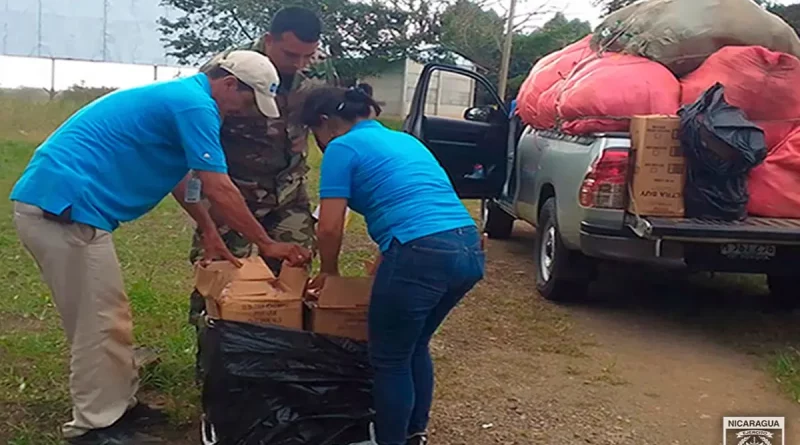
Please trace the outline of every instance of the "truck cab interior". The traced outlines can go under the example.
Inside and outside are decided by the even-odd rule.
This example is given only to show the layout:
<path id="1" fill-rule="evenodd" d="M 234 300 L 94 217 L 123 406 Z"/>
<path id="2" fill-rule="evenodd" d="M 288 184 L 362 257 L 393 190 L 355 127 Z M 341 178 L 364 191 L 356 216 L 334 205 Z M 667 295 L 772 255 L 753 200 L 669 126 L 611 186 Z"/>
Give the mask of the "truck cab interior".
<path id="1" fill-rule="evenodd" d="M 499 197 L 505 184 L 507 168 L 507 144 L 509 132 L 508 110 L 491 85 L 484 77 L 470 70 L 448 65 L 428 64 L 420 74 L 409 112 L 403 126 L 403 131 L 412 134 L 426 145 L 446 171 L 456 191 L 462 199 L 485 199 Z M 458 90 L 454 87 L 459 84 L 470 87 Z"/>

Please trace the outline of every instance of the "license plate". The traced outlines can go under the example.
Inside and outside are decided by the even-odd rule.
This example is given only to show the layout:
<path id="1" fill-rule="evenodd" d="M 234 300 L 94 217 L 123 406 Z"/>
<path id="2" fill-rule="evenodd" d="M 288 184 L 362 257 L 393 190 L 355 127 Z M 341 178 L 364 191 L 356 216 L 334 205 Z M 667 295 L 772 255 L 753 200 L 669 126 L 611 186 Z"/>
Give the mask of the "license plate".
<path id="1" fill-rule="evenodd" d="M 755 244 L 733 243 L 721 244 L 720 253 L 726 257 L 732 259 L 761 260 L 767 260 L 773 258 L 776 254 L 777 248 L 775 245 L 767 244 Z"/>

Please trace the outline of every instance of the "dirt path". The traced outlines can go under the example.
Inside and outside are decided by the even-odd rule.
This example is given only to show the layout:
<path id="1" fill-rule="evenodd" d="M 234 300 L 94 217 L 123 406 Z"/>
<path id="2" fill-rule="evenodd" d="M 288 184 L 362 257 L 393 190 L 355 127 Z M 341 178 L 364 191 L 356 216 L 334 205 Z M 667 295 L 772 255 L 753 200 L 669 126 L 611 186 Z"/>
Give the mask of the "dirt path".
<path id="1" fill-rule="evenodd" d="M 533 230 L 520 225 L 510 241 L 490 241 L 486 279 L 449 318 L 433 343 L 437 369 L 437 394 L 432 417 L 432 443 L 438 445 L 532 445 L 536 444 L 581 445 L 721 445 L 722 415 L 784 415 L 788 422 L 786 445 L 800 444 L 800 405 L 788 399 L 769 376 L 765 353 L 780 345 L 800 343 L 800 324 L 797 316 L 759 314 L 759 287 L 722 280 L 703 280 L 698 284 L 673 275 L 653 276 L 645 271 L 631 268 L 605 268 L 590 301 L 580 305 L 558 306 L 542 299 L 534 290 Z M 197 424 L 158 433 L 176 445 L 198 444 Z"/>
<path id="2" fill-rule="evenodd" d="M 615 268 L 603 272 L 604 281 L 593 292 L 593 300 L 580 306 L 560 307 L 546 302 L 534 292 L 533 230 L 518 226 L 514 240 L 490 242 L 487 278 L 450 318 L 435 342 L 438 387 L 433 416 L 433 443 L 450 445 L 517 444 L 721 444 L 722 415 L 784 415 L 788 423 L 786 445 L 800 443 L 800 406 L 781 393 L 766 371 L 768 363 L 762 353 L 775 345 L 800 340 L 797 318 L 789 315 L 776 316 L 757 313 L 759 295 L 717 282 L 703 288 L 676 276 L 646 277 L 645 271 Z"/>

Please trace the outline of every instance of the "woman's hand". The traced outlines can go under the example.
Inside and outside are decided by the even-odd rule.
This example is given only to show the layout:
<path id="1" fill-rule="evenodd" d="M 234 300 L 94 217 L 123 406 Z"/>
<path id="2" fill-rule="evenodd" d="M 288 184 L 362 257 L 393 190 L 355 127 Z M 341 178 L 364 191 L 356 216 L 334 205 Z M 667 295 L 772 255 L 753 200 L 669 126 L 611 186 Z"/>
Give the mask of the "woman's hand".
<path id="1" fill-rule="evenodd" d="M 311 251 L 299 245 L 290 243 L 283 243 L 275 242 L 260 247 L 259 252 L 262 256 L 284 260 L 292 267 L 300 267 L 306 265 L 311 261 L 312 257 Z"/>
<path id="2" fill-rule="evenodd" d="M 319 273 L 316 277 L 311 280 L 308 287 L 308 290 L 313 293 L 317 293 L 323 288 L 327 278 L 330 276 L 338 276 L 338 274 L 323 273 Z"/>

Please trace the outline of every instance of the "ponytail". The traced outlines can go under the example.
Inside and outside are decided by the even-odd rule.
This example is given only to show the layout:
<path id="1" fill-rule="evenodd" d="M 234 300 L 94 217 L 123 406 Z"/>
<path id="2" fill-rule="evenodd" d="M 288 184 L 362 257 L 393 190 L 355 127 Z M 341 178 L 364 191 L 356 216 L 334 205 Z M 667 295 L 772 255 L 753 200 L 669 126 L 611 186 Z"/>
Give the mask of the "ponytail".
<path id="1" fill-rule="evenodd" d="M 302 116 L 303 125 L 316 126 L 321 122 L 320 116 L 324 115 L 337 117 L 348 122 L 353 122 L 360 118 L 369 118 L 373 111 L 377 117 L 382 112 L 381 108 L 366 89 L 360 85 L 346 89 L 335 87 L 325 87 L 313 90 L 306 99 L 303 107 Z"/>

